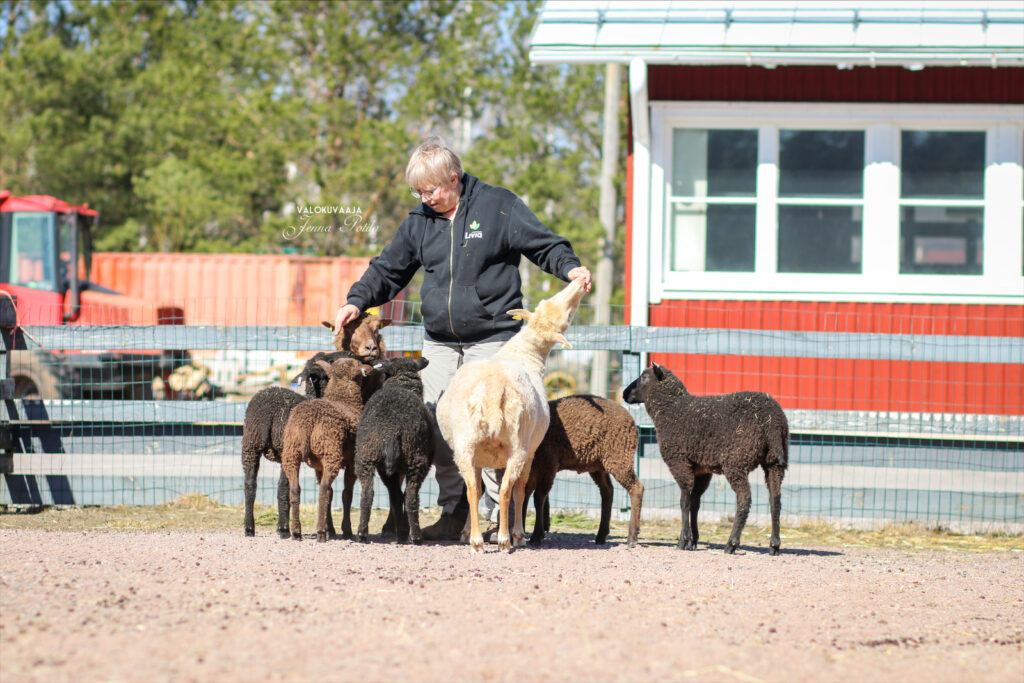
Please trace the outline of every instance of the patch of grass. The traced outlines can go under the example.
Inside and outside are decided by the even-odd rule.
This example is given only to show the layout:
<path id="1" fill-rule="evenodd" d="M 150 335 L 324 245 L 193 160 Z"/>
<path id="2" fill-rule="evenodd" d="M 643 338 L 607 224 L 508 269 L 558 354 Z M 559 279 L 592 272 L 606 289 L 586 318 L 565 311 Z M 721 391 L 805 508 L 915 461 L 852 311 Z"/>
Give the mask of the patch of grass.
<path id="1" fill-rule="evenodd" d="M 823 520 L 809 520 L 796 526 L 782 525 L 780 533 L 783 548 L 847 547 L 888 548 L 906 550 L 1013 551 L 1024 552 L 1024 536 L 1002 532 L 979 534 L 960 534 L 944 528 L 912 522 L 886 525 L 876 530 L 849 529 Z M 677 542 L 681 527 L 681 520 L 641 520 L 640 542 L 649 541 Z M 561 513 L 552 515 L 551 531 L 555 533 L 596 533 L 598 520 L 582 514 Z M 732 521 L 700 522 L 700 544 L 724 545 L 731 533 Z M 768 547 L 771 527 L 748 524 L 744 528 L 741 545 Z M 609 538 L 615 540 L 625 540 L 628 530 L 628 522 L 612 520 Z M 526 528 L 532 530 L 532 521 Z"/>
<path id="2" fill-rule="evenodd" d="M 187 494 L 168 503 L 149 506 L 55 506 L 22 511 L 12 510 L 0 511 L 0 529 L 32 529 L 54 531 L 112 530 L 116 531 L 211 530 L 236 530 L 241 534 L 243 526 L 244 507 L 223 505 L 202 494 Z M 277 508 L 257 504 L 254 508 L 254 517 L 258 533 L 275 532 L 277 521 Z M 304 533 L 312 533 L 316 527 L 316 505 L 302 505 L 299 511 Z M 371 516 L 370 525 L 371 533 L 379 532 L 386 516 L 386 511 L 375 510 Z M 340 534 L 341 510 L 334 510 L 333 515 L 336 529 Z M 353 507 L 352 514 L 353 531 L 358 526 L 359 509 Z"/>
<path id="3" fill-rule="evenodd" d="M 205 530 L 242 531 L 243 507 L 222 505 L 204 495 L 190 493 L 162 506 L 50 507 L 26 511 L 0 509 L 0 529 L 27 529 L 77 531 L 96 530 L 128 531 Z M 959 534 L 944 528 L 917 523 L 890 524 L 875 530 L 848 529 L 823 520 L 809 520 L 796 526 L 782 525 L 782 548 L 850 547 L 887 548 L 903 550 L 1024 551 L 1024 536 L 1001 532 L 981 534 Z M 561 512 L 552 514 L 551 533 L 594 535 L 599 521 L 582 513 Z M 642 520 L 639 542 L 677 542 L 680 530 L 680 520 Z M 716 523 L 702 522 L 700 526 L 700 544 L 724 545 L 731 530 L 731 520 Z M 254 511 L 258 534 L 273 533 L 277 522 L 276 507 L 257 505 Z M 770 527 L 747 524 L 743 534 L 743 545 L 768 547 Z M 299 509 L 304 533 L 314 532 L 316 523 L 316 506 L 304 505 Z M 625 540 L 629 522 L 612 520 L 609 538 L 614 541 Z M 371 534 L 379 533 L 387 514 L 387 510 L 375 509 L 370 522 Z M 427 526 L 438 518 L 439 510 L 432 508 L 421 513 L 421 526 Z M 534 515 L 531 511 L 524 524 L 528 536 L 532 532 Z M 341 511 L 334 509 L 335 527 L 340 531 Z M 358 508 L 352 508 L 353 529 L 358 525 Z"/>

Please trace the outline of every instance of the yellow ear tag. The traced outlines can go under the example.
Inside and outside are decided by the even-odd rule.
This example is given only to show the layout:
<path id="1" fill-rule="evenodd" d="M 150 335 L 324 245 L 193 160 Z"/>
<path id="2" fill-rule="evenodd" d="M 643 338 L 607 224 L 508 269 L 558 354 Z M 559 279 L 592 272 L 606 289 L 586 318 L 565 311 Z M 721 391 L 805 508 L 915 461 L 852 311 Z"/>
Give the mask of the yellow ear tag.
<path id="1" fill-rule="evenodd" d="M 515 315 L 511 316 L 513 320 L 521 320 L 523 319 L 521 315 Z"/>

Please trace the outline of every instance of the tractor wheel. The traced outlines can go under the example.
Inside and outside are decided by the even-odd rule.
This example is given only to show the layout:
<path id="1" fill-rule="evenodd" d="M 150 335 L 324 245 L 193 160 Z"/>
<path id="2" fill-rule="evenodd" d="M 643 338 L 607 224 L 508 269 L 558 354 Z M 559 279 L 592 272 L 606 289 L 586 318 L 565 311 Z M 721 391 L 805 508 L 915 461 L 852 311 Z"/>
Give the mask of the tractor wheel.
<path id="1" fill-rule="evenodd" d="M 31 399 L 61 399 L 59 380 L 38 354 L 32 351 L 12 351 L 10 355 L 9 376 L 15 380 L 14 398 Z"/>
<path id="2" fill-rule="evenodd" d="M 559 371 L 554 371 L 544 376 L 544 385 L 546 394 L 548 400 L 553 400 L 574 394 L 577 386 L 575 378 L 571 375 L 565 372 Z"/>

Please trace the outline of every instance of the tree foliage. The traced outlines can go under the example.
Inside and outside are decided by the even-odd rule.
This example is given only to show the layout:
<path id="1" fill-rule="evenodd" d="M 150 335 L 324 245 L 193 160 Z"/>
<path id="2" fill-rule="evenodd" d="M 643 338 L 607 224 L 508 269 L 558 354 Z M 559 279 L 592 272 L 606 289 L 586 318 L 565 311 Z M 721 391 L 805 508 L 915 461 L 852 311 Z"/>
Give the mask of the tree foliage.
<path id="1" fill-rule="evenodd" d="M 461 153 L 468 172 L 518 193 L 553 230 L 568 237 L 586 264 L 594 266 L 601 231 L 597 216 L 603 86 L 602 67 L 530 66 L 526 46 L 539 3 L 448 0 L 401 2 L 218 2 L 199 0 L 115 2 L 1 0 L 0 17 L 0 187 L 20 193 L 46 193 L 97 207 L 103 215 L 100 247 L 129 250 L 278 252 L 295 250 L 326 255 L 376 253 L 414 204 L 402 176 L 411 149 L 425 134 L 441 134 Z M 358 220 L 341 211 L 305 219 L 319 230 L 297 231 L 303 207 L 358 208 Z"/>

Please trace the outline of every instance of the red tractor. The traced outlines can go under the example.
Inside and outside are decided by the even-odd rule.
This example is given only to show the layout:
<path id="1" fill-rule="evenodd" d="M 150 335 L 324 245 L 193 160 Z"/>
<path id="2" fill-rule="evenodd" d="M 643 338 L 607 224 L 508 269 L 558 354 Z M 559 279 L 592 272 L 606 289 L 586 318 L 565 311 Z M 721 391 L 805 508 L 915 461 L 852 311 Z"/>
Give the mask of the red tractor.
<path id="1" fill-rule="evenodd" d="M 8 191 L 0 191 L 0 298 L 5 291 L 17 299 L 18 325 L 110 324 L 141 325 L 182 323 L 184 314 L 179 307 L 159 307 L 88 282 L 91 265 L 91 234 L 98 224 L 99 213 L 85 205 L 74 205 L 46 195 L 14 196 Z M 152 397 L 152 379 L 164 375 L 188 360 L 184 353 L 163 351 L 97 352 L 51 351 L 36 347 L 28 340 L 29 349 L 10 353 L 9 376 L 15 380 L 14 393 L 17 398 L 115 398 L 144 399 Z"/>

